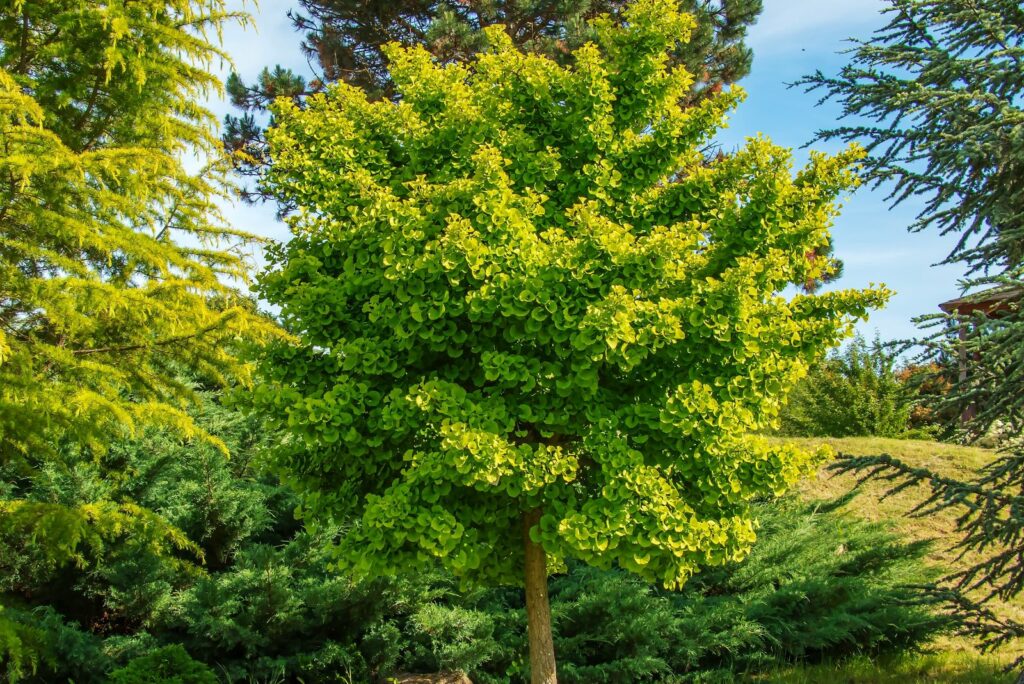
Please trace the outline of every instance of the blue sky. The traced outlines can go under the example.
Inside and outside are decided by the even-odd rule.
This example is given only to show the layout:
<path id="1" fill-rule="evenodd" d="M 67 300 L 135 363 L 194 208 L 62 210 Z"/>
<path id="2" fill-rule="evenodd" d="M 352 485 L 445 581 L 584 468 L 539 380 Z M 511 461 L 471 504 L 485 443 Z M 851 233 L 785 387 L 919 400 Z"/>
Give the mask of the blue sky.
<path id="1" fill-rule="evenodd" d="M 765 11 L 748 39 L 755 55 L 752 73 L 740 83 L 749 95 L 719 137 L 726 150 L 742 144 L 744 138 L 761 132 L 778 144 L 793 147 L 797 165 L 806 159 L 805 145 L 818 130 L 834 125 L 839 108 L 833 105 L 815 106 L 819 97 L 786 86 L 816 69 L 834 74 L 846 60 L 839 52 L 849 47 L 847 37 L 866 37 L 883 23 L 884 0 L 765 0 Z M 859 329 L 869 337 L 877 330 L 884 339 L 907 338 L 916 333 L 911 317 L 937 311 L 937 304 L 958 295 L 959 266 L 936 266 L 952 248 L 952 239 L 929 232 L 912 234 L 906 230 L 920 205 L 907 203 L 891 211 L 885 200 L 885 189 L 862 188 L 847 198 L 834 228 L 835 252 L 846 264 L 844 277 L 837 283 L 837 287 L 861 287 L 871 283 L 884 283 L 896 293 L 886 309 L 876 313 Z M 255 20 L 255 28 L 232 28 L 224 32 L 224 46 L 242 77 L 250 81 L 263 66 L 281 64 L 309 77 L 312 72 L 299 48 L 300 36 L 293 31 L 285 13 L 296 4 L 287 0 L 262 0 L 257 8 L 245 3 Z M 224 208 L 230 221 L 238 228 L 279 240 L 288 238 L 286 227 L 275 219 L 273 208 L 238 205 Z M 229 103 L 215 98 L 208 104 L 221 116 L 231 110 Z M 838 145 L 816 144 L 815 148 L 834 152 Z"/>

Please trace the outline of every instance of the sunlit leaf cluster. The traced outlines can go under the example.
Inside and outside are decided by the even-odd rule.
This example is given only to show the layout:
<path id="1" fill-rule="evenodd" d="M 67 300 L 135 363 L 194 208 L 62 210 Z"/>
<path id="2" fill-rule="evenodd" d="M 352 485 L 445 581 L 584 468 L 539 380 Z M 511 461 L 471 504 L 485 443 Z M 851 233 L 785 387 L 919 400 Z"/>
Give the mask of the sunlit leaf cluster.
<path id="1" fill-rule="evenodd" d="M 132 502 L 99 500 L 78 507 L 63 500 L 28 501 L 31 480 L 43 467 L 61 468 L 64 453 L 98 458 L 112 442 L 154 424 L 173 429 L 180 435 L 217 441 L 198 428 L 185 410 L 195 395 L 180 379 L 183 368 L 207 383 L 249 382 L 251 369 L 237 354 L 241 346 L 281 334 L 237 288 L 246 275 L 245 253 L 254 239 L 226 225 L 217 208 L 228 187 L 211 113 L 200 103 L 218 84 L 210 63 L 225 57 L 212 41 L 223 23 L 246 16 L 227 10 L 222 0 L 147 0 L 92 2 L 85 0 L 15 0 L 0 7 L 0 467 L 5 479 L 0 495 L 0 530 L 5 548 L 32 547 L 58 565 L 84 561 L 84 551 L 105 540 L 128 537 L 168 557 L 189 544 L 182 534 Z M 0 656 L 13 676 L 38 666 L 41 652 L 30 631 L 0 616 Z"/>
<path id="2" fill-rule="evenodd" d="M 54 435 L 101 450 L 107 438 L 146 424 L 160 423 L 195 432 L 180 403 L 186 389 L 175 380 L 179 368 L 191 368 L 210 380 L 247 379 L 249 371 L 231 352 L 239 341 L 266 337 L 274 330 L 233 287 L 247 274 L 242 249 L 252 238 L 225 225 L 215 203 L 223 195 L 225 176 L 211 129 L 212 115 L 198 103 L 217 82 L 207 67 L 222 54 L 207 35 L 232 17 L 220 2 L 185 0 L 98 3 L 55 1 L 17 3 L 0 13 L 0 432 L 0 458 L 34 460 L 54 451 Z M 195 174 L 193 156 L 211 165 Z"/>
<path id="3" fill-rule="evenodd" d="M 615 564 L 668 586 L 678 586 L 700 566 L 742 558 L 756 535 L 749 502 L 781 493 L 823 456 L 757 436 L 775 421 L 788 390 L 807 368 L 888 295 L 884 288 L 805 295 L 788 288 L 821 276 L 827 261 L 806 256 L 825 245 L 840 195 L 854 186 L 858 150 L 813 159 L 794 174 L 790 151 L 757 137 L 733 154 L 708 161 L 702 152 L 743 94 L 737 87 L 690 108 L 681 105 L 693 80 L 683 67 L 667 67 L 668 55 L 693 26 L 668 0 L 641 0 L 632 5 L 621 24 L 602 18 L 593 25 L 598 41 L 579 48 L 567 66 L 517 50 L 500 27 L 486 30 L 490 47 L 471 62 L 439 66 L 424 48 L 387 48 L 397 100 L 370 102 L 361 90 L 342 84 L 309 99 L 304 110 L 282 99 L 269 138 L 274 162 L 267 189 L 296 210 L 289 218 L 293 239 L 274 249 L 260 288 L 299 342 L 275 344 L 262 361 L 266 380 L 254 397 L 291 435 L 277 453 L 277 467 L 304 495 L 303 512 L 311 521 L 355 519 L 337 545 L 339 563 L 362 572 L 414 569 L 435 556 L 466 580 L 521 581 L 523 511 L 544 512 L 531 534 L 544 548 L 553 567 L 572 557 L 600 566 Z"/>

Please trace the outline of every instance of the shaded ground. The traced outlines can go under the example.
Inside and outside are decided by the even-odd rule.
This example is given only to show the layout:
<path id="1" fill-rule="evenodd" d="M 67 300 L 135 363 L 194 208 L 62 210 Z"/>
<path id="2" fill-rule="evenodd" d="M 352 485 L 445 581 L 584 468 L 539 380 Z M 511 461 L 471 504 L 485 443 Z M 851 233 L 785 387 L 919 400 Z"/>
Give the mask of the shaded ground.
<path id="1" fill-rule="evenodd" d="M 992 655 L 981 655 L 970 640 L 960 637 L 943 637 L 934 644 L 935 653 L 918 655 L 909 654 L 889 661 L 874 663 L 865 658 L 834 666 L 797 667 L 762 677 L 755 681 L 785 684 L 868 684 L 949 682 L 964 684 L 1014 681 L 1014 677 L 1002 674 L 1002 667 L 1024 650 L 1024 646 L 1004 649 Z M 927 560 L 946 568 L 964 567 L 978 557 L 972 553 L 962 557 L 959 551 L 953 548 L 959 536 L 956 530 L 957 511 L 952 509 L 924 517 L 912 517 L 909 512 L 928 494 L 925 487 L 911 488 L 889 498 L 880 499 L 889 486 L 880 480 L 861 484 L 859 494 L 845 507 L 849 513 L 866 519 L 887 521 L 894 529 L 909 539 L 926 539 L 934 541 Z M 876 438 L 809 438 L 785 440 L 805 445 L 830 444 L 839 454 L 872 455 L 886 453 L 912 464 L 925 467 L 949 476 L 967 478 L 996 457 L 992 450 L 925 441 Z M 799 487 L 799 494 L 808 501 L 831 499 L 846 494 L 857 481 L 854 475 L 834 476 L 823 467 L 816 476 Z M 1024 600 L 1017 599 L 1012 602 L 996 602 L 995 610 L 1024 620 Z"/>

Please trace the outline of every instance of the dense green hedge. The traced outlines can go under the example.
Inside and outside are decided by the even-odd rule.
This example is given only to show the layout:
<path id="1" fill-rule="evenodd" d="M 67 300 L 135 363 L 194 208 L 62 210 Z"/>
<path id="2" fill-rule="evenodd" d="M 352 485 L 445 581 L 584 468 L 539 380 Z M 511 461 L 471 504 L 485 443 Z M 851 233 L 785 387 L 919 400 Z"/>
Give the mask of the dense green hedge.
<path id="1" fill-rule="evenodd" d="M 382 672 L 465 669 L 481 684 L 522 680 L 526 664 L 519 589 L 466 591 L 429 566 L 417 577 L 356 584 L 330 570 L 325 550 L 333 531 L 304 532 L 292 516 L 295 502 L 283 489 L 258 475 L 259 455 L 268 437 L 258 424 L 210 398 L 200 419 L 230 444 L 232 458 L 196 444 L 181 444 L 158 432 L 114 446 L 101 456 L 66 453 L 66 462 L 27 481 L 5 472 L 3 482 L 23 496 L 62 501 L 131 500 L 155 510 L 184 531 L 202 550 L 204 561 L 184 553 L 172 558 L 160 557 L 126 539 L 88 550 L 81 566 L 50 566 L 29 547 L 0 543 L 0 592 L 8 613 L 35 628 L 50 655 L 30 681 L 90 684 L 108 681 L 140 682 L 162 662 L 184 681 L 201 681 L 206 667 L 224 681 L 367 682 Z M 926 580 L 920 545 L 906 545 L 880 527 L 789 501 L 762 505 L 760 539 L 748 560 L 736 566 L 697 574 L 680 593 L 658 590 L 623 572 L 575 567 L 550 582 L 562 682 L 685 681 L 714 678 L 794 660 L 812 660 L 914 648 L 943 628 L 943 619 L 912 603 L 913 595 L 902 586 Z"/>
<path id="2" fill-rule="evenodd" d="M 863 522 L 830 510 L 819 510 L 788 501 L 761 507 L 762 536 L 750 558 L 735 566 L 701 572 L 680 592 L 663 592 L 620 572 L 574 567 L 569 574 L 552 579 L 551 594 L 562 683 L 713 681 L 733 682 L 737 672 L 759 671 L 787 662 L 835 659 L 854 653 L 878 654 L 920 647 L 944 627 L 946 621 L 921 605 L 908 585 L 921 582 L 929 574 L 919 562 L 925 547 L 901 543 L 881 525 Z M 508 590 L 485 595 L 475 607 L 496 621 L 492 649 L 498 655 L 474 671 L 474 681 L 489 682 L 524 681 L 517 618 L 508 612 L 519 609 L 518 592 Z"/>
<path id="3" fill-rule="evenodd" d="M 145 655 L 131 661 L 128 665 L 113 672 L 109 680 L 110 684 L 218 684 L 218 679 L 209 667 L 192 659 L 184 648 L 175 644 L 156 649 Z"/>

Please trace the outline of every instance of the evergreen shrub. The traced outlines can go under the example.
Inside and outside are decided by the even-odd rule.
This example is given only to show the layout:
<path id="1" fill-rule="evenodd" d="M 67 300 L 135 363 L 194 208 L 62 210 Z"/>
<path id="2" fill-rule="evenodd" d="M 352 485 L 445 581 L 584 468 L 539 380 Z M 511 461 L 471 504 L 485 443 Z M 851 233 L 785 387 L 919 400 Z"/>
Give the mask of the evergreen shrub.
<path id="1" fill-rule="evenodd" d="M 759 539 L 749 557 L 740 563 L 699 573 L 680 591 L 660 590 L 622 571 L 573 566 L 568 573 L 552 579 L 551 597 L 560 682 L 577 683 L 732 681 L 741 673 L 767 671 L 782 664 L 839 660 L 855 654 L 879 655 L 918 650 L 951 626 L 948 619 L 932 610 L 912 587 L 934 579 L 937 571 L 922 564 L 925 543 L 904 543 L 881 523 L 866 522 L 838 510 L 840 502 L 819 508 L 791 500 L 761 505 Z M 492 614 L 500 646 L 494 658 L 471 673 L 474 683 L 526 682 L 523 644 L 516 628 L 518 618 L 508 612 L 521 609 L 517 591 L 498 590 L 484 596 L 476 609 Z"/>
<path id="2" fill-rule="evenodd" d="M 205 665 L 192 659 L 184 648 L 178 645 L 170 645 L 155 650 L 144 656 L 133 660 L 125 667 L 114 671 L 110 677 L 110 684 L 218 684 L 218 679 L 212 670 Z"/>
<path id="3" fill-rule="evenodd" d="M 839 437 L 854 436 L 907 437 L 913 403 L 913 394 L 901 380 L 895 355 L 877 338 L 870 342 L 858 336 L 845 347 L 810 368 L 807 376 L 796 386 L 780 416 L 779 433 L 790 436 L 822 436 Z"/>

